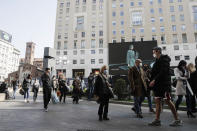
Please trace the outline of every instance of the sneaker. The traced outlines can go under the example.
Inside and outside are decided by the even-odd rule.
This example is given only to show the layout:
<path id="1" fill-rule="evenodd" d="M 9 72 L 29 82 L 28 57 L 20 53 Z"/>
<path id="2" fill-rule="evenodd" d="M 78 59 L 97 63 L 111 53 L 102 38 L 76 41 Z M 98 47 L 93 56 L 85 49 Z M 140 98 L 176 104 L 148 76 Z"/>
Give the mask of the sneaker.
<path id="1" fill-rule="evenodd" d="M 174 127 L 178 126 L 182 126 L 183 124 L 184 123 L 180 120 L 176 120 L 174 121 L 169 125 Z"/>
<path id="2" fill-rule="evenodd" d="M 159 120 L 155 120 L 147 125 L 151 126 L 161 126 L 161 121 Z"/>
<path id="3" fill-rule="evenodd" d="M 25 98 L 24 102 L 26 103 L 27 101 Z"/>
<path id="4" fill-rule="evenodd" d="M 48 108 L 44 108 L 46 109 L 43 111 L 48 112 Z"/>

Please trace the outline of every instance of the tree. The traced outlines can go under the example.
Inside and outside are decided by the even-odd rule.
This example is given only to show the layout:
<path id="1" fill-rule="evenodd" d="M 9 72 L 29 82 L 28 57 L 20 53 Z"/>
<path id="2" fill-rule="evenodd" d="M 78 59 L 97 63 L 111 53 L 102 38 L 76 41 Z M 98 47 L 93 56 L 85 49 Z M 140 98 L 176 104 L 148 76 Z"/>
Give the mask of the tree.
<path id="1" fill-rule="evenodd" d="M 121 78 L 119 79 L 115 82 L 114 90 L 114 94 L 117 95 L 119 101 L 120 100 L 123 98 L 124 92 L 126 88 L 126 83 L 124 79 Z"/>

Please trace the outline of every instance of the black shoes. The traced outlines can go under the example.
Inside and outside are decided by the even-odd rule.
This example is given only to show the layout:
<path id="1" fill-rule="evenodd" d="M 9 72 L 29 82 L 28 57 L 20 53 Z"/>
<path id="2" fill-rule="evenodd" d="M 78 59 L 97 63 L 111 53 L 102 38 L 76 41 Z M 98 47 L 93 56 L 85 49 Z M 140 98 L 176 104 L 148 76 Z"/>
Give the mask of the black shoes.
<path id="1" fill-rule="evenodd" d="M 133 110 L 135 114 L 136 112 L 136 111 L 135 107 L 131 108 L 132 112 Z"/>
<path id="2" fill-rule="evenodd" d="M 195 114 L 194 116 L 192 112 L 188 111 L 187 110 L 187 114 L 188 118 L 192 117 L 190 118 L 196 118 Z"/>
<path id="3" fill-rule="evenodd" d="M 140 114 L 137 114 L 137 118 L 142 118 L 144 117 Z"/>
<path id="4" fill-rule="evenodd" d="M 104 121 L 108 121 L 111 120 L 107 117 L 105 117 L 99 116 L 99 121 L 103 121 L 104 119 Z"/>
<path id="5" fill-rule="evenodd" d="M 102 121 L 103 120 L 102 116 L 99 116 L 99 121 Z"/>

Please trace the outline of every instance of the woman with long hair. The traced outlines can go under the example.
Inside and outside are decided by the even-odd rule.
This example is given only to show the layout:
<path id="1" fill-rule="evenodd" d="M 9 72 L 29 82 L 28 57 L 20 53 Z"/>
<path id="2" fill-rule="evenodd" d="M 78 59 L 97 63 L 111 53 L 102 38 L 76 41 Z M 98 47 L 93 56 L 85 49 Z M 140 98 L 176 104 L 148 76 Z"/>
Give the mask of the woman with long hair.
<path id="1" fill-rule="evenodd" d="M 63 102 L 64 104 L 66 99 L 66 95 L 68 91 L 68 89 L 66 83 L 66 79 L 63 74 L 60 74 L 58 82 L 59 84 L 59 89 L 61 93 L 60 98 L 60 103 L 62 103 L 62 99 L 63 97 Z"/>
<path id="2" fill-rule="evenodd" d="M 187 66 L 187 62 L 183 60 L 181 60 L 178 65 L 178 67 L 174 69 L 175 76 L 177 80 L 176 89 L 176 94 L 178 97 L 178 98 L 175 105 L 177 112 L 179 108 L 179 106 L 182 101 L 183 96 L 185 96 L 186 100 L 187 110 L 187 114 L 188 118 L 190 117 L 194 118 L 196 117 L 192 114 L 191 109 L 191 94 L 192 96 L 193 92 L 191 92 L 187 79 L 189 79 L 189 75 L 190 76 L 186 66 Z"/>

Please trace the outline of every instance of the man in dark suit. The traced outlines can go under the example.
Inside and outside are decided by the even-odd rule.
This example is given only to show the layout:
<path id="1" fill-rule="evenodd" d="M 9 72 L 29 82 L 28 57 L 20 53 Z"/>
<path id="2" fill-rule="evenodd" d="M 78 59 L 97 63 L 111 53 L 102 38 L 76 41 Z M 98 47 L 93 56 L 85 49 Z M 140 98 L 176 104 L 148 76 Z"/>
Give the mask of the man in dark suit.
<path id="1" fill-rule="evenodd" d="M 141 65 L 142 61 L 139 59 L 138 58 L 135 62 L 135 65 L 133 67 L 129 69 L 128 77 L 130 84 L 130 88 L 131 86 L 132 93 L 134 96 L 134 101 L 135 111 L 137 115 L 138 118 L 143 118 L 141 109 L 141 105 L 144 100 L 145 96 L 145 94 L 147 87 L 145 80 L 145 74 L 143 70 Z"/>

